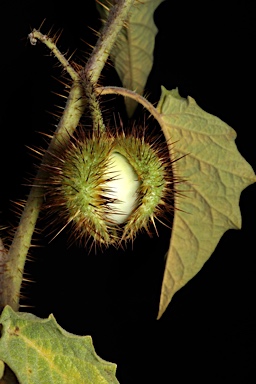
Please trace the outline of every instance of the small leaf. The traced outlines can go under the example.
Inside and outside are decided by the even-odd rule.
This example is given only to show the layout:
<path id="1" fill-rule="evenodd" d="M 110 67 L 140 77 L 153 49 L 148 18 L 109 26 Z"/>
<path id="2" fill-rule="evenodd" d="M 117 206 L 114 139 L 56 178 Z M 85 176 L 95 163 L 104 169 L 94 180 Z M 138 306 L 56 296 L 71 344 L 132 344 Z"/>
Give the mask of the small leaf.
<path id="1" fill-rule="evenodd" d="M 100 358 L 95 352 L 90 336 L 77 336 L 67 332 L 58 325 L 52 314 L 48 319 L 41 319 L 29 313 L 16 313 L 8 305 L 4 309 L 0 318 L 0 324 L 2 324 L 2 335 L 0 339 L 0 357 L 13 371 L 16 375 L 20 383 L 57 384 L 98 383 L 102 384 L 113 383 L 119 383 L 115 377 L 116 365 L 108 362 Z"/>
<path id="2" fill-rule="evenodd" d="M 234 130 L 218 118 L 202 110 L 191 97 L 187 99 L 181 98 L 177 90 L 168 91 L 162 86 L 162 93 L 157 109 L 161 113 L 162 127 L 174 144 L 175 157 L 183 157 L 175 163 L 174 172 L 177 178 L 186 179 L 186 182 L 177 184 L 176 188 L 178 193 L 175 199 L 175 206 L 179 209 L 175 211 L 172 233 L 166 264 L 162 286 L 158 318 L 161 317 L 175 293 L 197 274 L 213 252 L 223 234 L 229 229 L 241 229 L 241 215 L 239 205 L 240 194 L 245 188 L 256 181 L 255 173 L 252 168 L 241 155 L 237 149 L 235 142 L 236 134 Z"/>
<path id="3" fill-rule="evenodd" d="M 157 30 L 153 19 L 154 11 L 163 0 L 145 0 L 142 2 L 136 2 L 131 11 L 130 16 L 122 30 L 110 55 L 116 70 L 124 87 L 137 92 L 142 95 L 149 74 L 152 68 L 153 62 L 153 54 Z M 126 98 L 125 100 L 128 116 L 131 117 L 138 103 L 130 98 Z M 103 20 L 106 20 L 108 13 L 107 9 L 101 6 L 97 5 L 99 11 Z M 101 2 L 106 5 L 114 1 L 103 1 Z"/>

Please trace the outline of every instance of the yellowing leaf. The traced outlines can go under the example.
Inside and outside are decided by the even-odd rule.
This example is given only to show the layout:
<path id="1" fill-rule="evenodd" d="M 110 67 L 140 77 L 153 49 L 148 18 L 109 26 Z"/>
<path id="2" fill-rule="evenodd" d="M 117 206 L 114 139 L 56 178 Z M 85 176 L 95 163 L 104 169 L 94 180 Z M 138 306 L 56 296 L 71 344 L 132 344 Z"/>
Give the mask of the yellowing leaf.
<path id="1" fill-rule="evenodd" d="M 162 286 L 158 318 L 163 314 L 174 294 L 192 278 L 196 275 L 213 252 L 224 232 L 232 228 L 241 229 L 241 215 L 239 205 L 240 195 L 243 189 L 256 181 L 255 173 L 252 168 L 241 155 L 238 151 L 235 142 L 236 132 L 218 118 L 202 110 L 191 97 L 187 99 L 181 98 L 177 90 L 168 91 L 162 86 L 162 93 L 157 109 L 161 113 L 162 127 L 166 135 L 174 144 L 175 157 L 184 156 L 175 163 L 174 174 L 178 177 L 187 181 L 176 186 L 178 193 L 175 199 L 176 208 L 171 237 Z"/>
<path id="2" fill-rule="evenodd" d="M 119 383 L 115 377 L 116 365 L 108 362 L 100 358 L 95 352 L 90 336 L 77 336 L 67 332 L 59 326 L 51 314 L 48 319 L 41 319 L 29 313 L 16 313 L 8 305 L 3 310 L 0 320 L 2 327 L 2 335 L 0 339 L 0 357 L 12 370 L 16 375 L 20 384 L 26 383 L 49 384 L 89 384 L 93 383 L 106 384 L 110 383 L 114 384 Z"/>
<path id="3" fill-rule="evenodd" d="M 153 54 L 157 29 L 154 23 L 153 16 L 155 10 L 163 0 L 144 0 L 141 2 L 137 1 L 131 10 L 130 16 L 118 37 L 118 38 L 111 52 L 111 57 L 115 68 L 121 80 L 124 87 L 137 92 L 142 95 L 149 74 L 152 68 L 153 62 Z M 137 105 L 137 102 L 127 97 L 125 100 L 127 112 L 131 117 Z M 105 8 L 98 6 L 98 9 L 103 19 L 106 19 L 108 12 Z M 113 3 L 113 0 L 111 1 L 101 1 L 105 4 Z"/>

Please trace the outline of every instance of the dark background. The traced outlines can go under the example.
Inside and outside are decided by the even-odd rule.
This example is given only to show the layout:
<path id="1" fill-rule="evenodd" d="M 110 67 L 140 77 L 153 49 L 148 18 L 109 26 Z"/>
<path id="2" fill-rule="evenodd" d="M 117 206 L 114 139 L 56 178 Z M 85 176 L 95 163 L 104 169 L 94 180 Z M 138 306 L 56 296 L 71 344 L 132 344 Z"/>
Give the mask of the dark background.
<path id="1" fill-rule="evenodd" d="M 168 231 L 160 227 L 160 238 L 149 239 L 145 234 L 136 239 L 133 250 L 128 246 L 127 252 L 110 249 L 104 253 L 95 253 L 74 247 L 67 248 L 65 233 L 49 245 L 44 233 L 36 236 L 35 242 L 42 247 L 32 249 L 26 270 L 35 282 L 24 288 L 22 304 L 33 306 L 23 309 L 45 318 L 52 312 L 60 324 L 70 332 L 92 336 L 96 351 L 102 358 L 117 363 L 117 376 L 120 383 L 175 382 L 232 382 L 255 383 L 255 261 L 256 210 L 255 201 L 256 185 L 251 185 L 242 192 L 240 204 L 243 221 L 241 231 L 230 230 L 223 236 L 214 253 L 197 276 L 176 294 L 161 319 L 156 320 L 164 263 L 164 255 L 168 247 Z M 251 1 L 242 6 L 233 2 L 230 8 L 224 8 L 215 2 L 204 5 L 195 2 L 188 4 L 168 0 L 161 4 L 155 14 L 155 21 L 159 31 L 156 41 L 154 66 L 146 87 L 150 101 L 157 102 L 162 84 L 169 90 L 178 86 L 182 96 L 192 96 L 203 109 L 219 117 L 235 129 L 238 135 L 236 143 L 240 152 L 256 171 L 255 140 L 255 59 L 253 55 L 255 48 L 255 14 Z M 94 1 L 77 1 L 71 8 L 60 1 L 45 1 L 40 3 L 24 0 L 1 5 L 1 74 L 2 92 L 0 112 L 0 162 L 1 166 L 0 191 L 0 224 L 16 225 L 18 221 L 11 202 L 26 198 L 29 188 L 22 186 L 30 174 L 34 174 L 36 161 L 25 146 L 45 146 L 40 132 L 50 133 L 58 121 L 50 114 L 58 111 L 54 104 L 64 105 L 64 100 L 55 96 L 52 91 L 63 94 L 63 86 L 53 78 L 60 76 L 61 70 L 42 43 L 32 47 L 27 38 L 28 33 L 46 20 L 41 31 L 46 34 L 52 26 L 54 31 L 63 29 L 58 45 L 61 51 L 71 53 L 77 48 L 76 58 L 84 59 L 90 50 L 82 40 L 94 45 L 95 36 L 88 26 L 98 30 L 100 24 Z M 101 81 L 106 84 L 119 84 L 112 66 L 106 66 Z M 109 101 L 110 112 L 117 112 Z"/>

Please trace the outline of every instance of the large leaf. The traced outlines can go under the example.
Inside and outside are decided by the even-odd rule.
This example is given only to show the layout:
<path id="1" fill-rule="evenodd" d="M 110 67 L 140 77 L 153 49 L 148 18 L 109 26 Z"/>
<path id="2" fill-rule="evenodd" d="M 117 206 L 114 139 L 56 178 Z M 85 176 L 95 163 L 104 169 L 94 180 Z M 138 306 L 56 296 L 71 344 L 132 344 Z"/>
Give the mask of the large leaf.
<path id="1" fill-rule="evenodd" d="M 131 11 L 130 16 L 118 37 L 118 38 L 111 52 L 111 58 L 124 87 L 135 91 L 140 94 L 143 94 L 144 88 L 149 74 L 152 68 L 153 62 L 153 54 L 157 29 L 154 23 L 153 16 L 155 10 L 163 0 L 143 0 L 141 3 L 137 2 Z M 133 113 L 137 105 L 137 102 L 127 97 L 125 100 L 128 116 L 132 116 Z M 107 8 L 97 5 L 99 11 L 103 20 L 106 20 L 108 13 Z M 113 4 L 113 0 L 109 1 L 105 0 L 101 2 L 106 5 Z"/>
<path id="2" fill-rule="evenodd" d="M 178 177 L 187 181 L 176 185 L 177 193 L 175 200 L 176 207 L 170 244 L 166 262 L 161 294 L 158 318 L 163 314 L 174 294 L 178 290 L 194 277 L 213 252 L 224 232 L 230 229 L 241 229 L 241 215 L 239 205 L 240 195 L 243 189 L 256 181 L 255 173 L 252 168 L 241 155 L 238 151 L 235 142 L 236 132 L 218 118 L 202 110 L 191 97 L 187 99 L 181 98 L 177 90 L 168 91 L 162 86 L 162 94 L 158 106 L 158 110 L 161 114 L 162 125 L 166 135 L 170 137 L 171 142 L 175 142 L 173 149 L 176 157 L 183 157 L 175 163 L 174 174 Z"/>
<path id="3" fill-rule="evenodd" d="M 51 384 L 72 384 L 83 383 L 89 384 L 94 383 L 96 384 L 119 383 L 115 377 L 116 365 L 108 362 L 100 358 L 95 352 L 90 336 L 77 336 L 67 332 L 59 326 L 51 314 L 48 319 L 41 319 L 29 313 L 16 313 L 7 305 L 0 316 L 0 323 L 2 326 L 2 335 L 0 339 L 0 357 L 12 370 L 16 375 L 20 384 L 26 383 Z"/>

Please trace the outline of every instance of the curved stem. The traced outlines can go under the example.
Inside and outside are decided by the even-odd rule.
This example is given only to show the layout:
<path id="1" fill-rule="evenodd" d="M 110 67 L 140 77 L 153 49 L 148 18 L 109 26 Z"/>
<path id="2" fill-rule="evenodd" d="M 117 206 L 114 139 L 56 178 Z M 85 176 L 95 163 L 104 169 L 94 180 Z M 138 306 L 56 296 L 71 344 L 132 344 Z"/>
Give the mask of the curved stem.
<path id="1" fill-rule="evenodd" d="M 129 97 L 135 100 L 146 108 L 152 116 L 156 119 L 160 126 L 164 134 L 166 141 L 169 142 L 170 140 L 170 134 L 165 125 L 162 119 L 162 116 L 154 106 L 144 97 L 134 91 L 120 87 L 112 86 L 108 86 L 104 87 L 98 87 L 96 88 L 96 92 L 101 95 L 112 94 L 116 94 L 121 95 L 125 97 Z"/>

